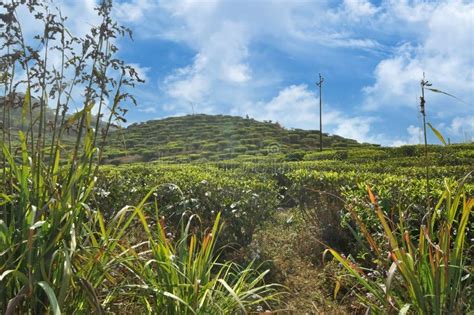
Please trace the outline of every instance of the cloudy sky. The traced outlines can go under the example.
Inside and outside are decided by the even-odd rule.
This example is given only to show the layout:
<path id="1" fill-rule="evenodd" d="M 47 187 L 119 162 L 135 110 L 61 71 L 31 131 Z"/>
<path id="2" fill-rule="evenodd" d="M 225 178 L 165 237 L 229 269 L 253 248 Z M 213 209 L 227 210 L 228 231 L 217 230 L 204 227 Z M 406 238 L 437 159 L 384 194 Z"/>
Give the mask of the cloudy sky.
<path id="1" fill-rule="evenodd" d="M 129 112 L 128 120 L 134 122 L 176 115 L 191 114 L 193 106 L 196 113 L 246 115 L 257 119 L 278 121 L 287 128 L 319 129 L 319 93 L 315 85 L 319 72 L 325 77 L 323 94 L 325 131 L 362 141 L 392 145 L 419 143 L 421 138 L 421 117 L 417 108 L 423 71 L 434 87 L 455 95 L 462 101 L 431 92 L 426 95 L 428 120 L 453 141 L 474 140 L 474 2 L 470 0 L 422 1 L 400 0 L 239 0 L 182 0 L 116 0 L 114 15 L 119 21 L 134 31 L 134 41 L 120 41 L 120 57 L 137 68 L 147 82 L 134 90 L 140 104 Z M 95 0 L 62 0 L 63 8 L 70 17 L 70 22 L 78 31 L 92 19 Z"/>

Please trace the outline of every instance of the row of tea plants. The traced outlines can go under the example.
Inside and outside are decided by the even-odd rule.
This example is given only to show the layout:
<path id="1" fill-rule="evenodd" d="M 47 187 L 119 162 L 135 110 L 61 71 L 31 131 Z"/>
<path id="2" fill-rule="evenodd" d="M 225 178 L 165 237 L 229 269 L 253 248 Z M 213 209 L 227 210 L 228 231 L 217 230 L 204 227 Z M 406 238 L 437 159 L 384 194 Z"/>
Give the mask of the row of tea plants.
<path id="1" fill-rule="evenodd" d="M 0 76 L 3 89 L 1 129 L 0 252 L 0 312 L 7 314 L 81 314 L 130 313 L 211 314 L 245 313 L 260 307 L 270 308 L 269 303 L 278 299 L 277 286 L 263 282 L 264 275 L 252 264 L 242 267 L 229 262 L 220 262 L 218 242 L 222 225 L 218 208 L 212 217 L 205 218 L 211 223 L 209 229 L 199 223 L 199 217 L 191 215 L 181 217 L 171 236 L 168 222 L 162 219 L 154 194 L 160 192 L 158 187 L 148 187 L 149 191 L 139 198 L 122 199 L 124 208 L 105 209 L 97 207 L 92 199 L 102 175 L 99 168 L 107 135 L 114 122 L 124 120 L 124 101 L 132 99 L 128 91 L 139 79 L 135 70 L 116 58 L 117 41 L 130 32 L 112 20 L 112 1 L 101 1 L 96 10 L 99 22 L 82 39 L 72 36 L 64 16 L 46 1 L 4 1 L 0 5 L 1 49 Z M 37 37 L 25 32 L 22 25 L 26 21 L 39 31 Z M 69 109 L 75 105 L 81 108 L 71 115 Z M 122 190 L 121 194 L 129 196 L 134 192 Z"/>

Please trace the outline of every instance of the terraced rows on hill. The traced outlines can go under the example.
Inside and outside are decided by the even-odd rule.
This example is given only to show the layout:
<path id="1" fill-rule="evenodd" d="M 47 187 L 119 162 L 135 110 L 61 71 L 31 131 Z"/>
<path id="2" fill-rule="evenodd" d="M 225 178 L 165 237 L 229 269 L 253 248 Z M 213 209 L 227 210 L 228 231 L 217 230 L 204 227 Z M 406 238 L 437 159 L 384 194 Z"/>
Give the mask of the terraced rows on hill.
<path id="1" fill-rule="evenodd" d="M 237 158 L 248 158 L 278 153 L 285 154 L 302 151 L 306 152 L 317 150 L 319 146 L 319 131 L 314 130 L 286 129 L 276 123 L 269 121 L 260 122 L 254 119 L 222 115 L 207 115 L 202 114 L 169 118 L 130 125 L 129 127 L 112 133 L 109 140 L 108 155 L 108 161 L 114 163 L 159 160 L 169 161 L 222 160 Z M 368 146 L 373 146 L 368 144 L 361 144 L 354 140 L 323 133 L 323 145 L 327 148 L 342 148 Z"/>

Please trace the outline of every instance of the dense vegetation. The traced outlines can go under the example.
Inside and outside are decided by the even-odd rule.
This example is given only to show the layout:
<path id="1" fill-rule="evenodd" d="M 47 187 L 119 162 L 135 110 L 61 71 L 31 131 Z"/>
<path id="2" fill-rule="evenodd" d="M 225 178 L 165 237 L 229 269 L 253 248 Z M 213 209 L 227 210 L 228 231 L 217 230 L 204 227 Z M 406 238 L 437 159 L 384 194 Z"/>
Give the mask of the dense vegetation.
<path id="1" fill-rule="evenodd" d="M 156 160 L 175 162 L 204 161 L 213 161 L 236 158 L 243 159 L 251 159 L 277 153 L 287 155 L 289 159 L 298 157 L 319 148 L 319 131 L 295 129 L 289 130 L 282 127 L 277 123 L 269 121 L 261 122 L 248 118 L 220 115 L 207 115 L 202 114 L 169 118 L 133 124 L 124 129 L 111 133 L 109 140 L 108 159 L 110 163 L 134 162 Z M 358 147 L 363 146 L 356 141 L 335 135 L 323 134 L 323 143 L 324 147 L 339 148 Z M 374 145 L 364 144 L 369 148 Z"/>
<path id="2" fill-rule="evenodd" d="M 84 39 L 76 38 L 66 31 L 64 18 L 43 2 L 2 2 L 2 45 L 9 53 L 1 56 L 1 83 L 5 89 L 0 108 L 2 116 L 0 206 L 0 312 L 8 314 L 108 314 L 235 314 L 260 313 L 266 310 L 294 313 L 315 312 L 452 314 L 473 312 L 473 240 L 474 145 L 378 147 L 335 136 L 324 135 L 325 151 L 317 152 L 318 132 L 284 129 L 276 124 L 235 117 L 195 115 L 145 123 L 117 131 L 107 140 L 114 121 L 123 121 L 123 103 L 131 97 L 128 91 L 139 79 L 134 69 L 115 58 L 115 39 L 129 32 L 110 19 L 111 2 L 105 0 L 97 10 L 101 22 Z M 15 14 L 24 5 L 35 21 L 45 30 L 28 45 Z M 81 109 L 73 114 L 69 110 L 72 89 L 84 91 Z M 40 51 L 62 56 L 61 72 Z"/>
<path id="3" fill-rule="evenodd" d="M 269 279 L 285 284 L 291 292 L 282 306 L 299 311 L 352 311 L 364 309 L 364 304 L 359 303 L 350 288 L 356 288 L 360 297 L 364 288 L 343 275 L 343 271 L 333 263 L 321 265 L 323 252 L 328 247 L 369 268 L 375 268 L 371 255 L 371 242 L 364 241 L 366 233 L 370 233 L 376 243 L 385 248 L 384 230 L 376 213 L 367 210 L 371 208 L 367 190 L 367 184 L 377 197 L 377 203 L 395 227 L 403 217 L 402 225 L 407 232 L 415 236 L 426 218 L 428 201 L 434 208 L 439 198 L 450 199 L 446 195 L 446 185 L 454 195 L 454 180 L 464 178 L 462 188 L 467 197 L 474 194 L 473 176 L 463 177 L 473 170 L 473 144 L 430 148 L 429 171 L 430 199 L 426 194 L 426 161 L 421 147 L 366 149 L 350 149 L 342 161 L 329 151 L 310 154 L 324 158 L 316 161 L 287 162 L 269 157 L 255 162 L 245 162 L 237 160 L 212 163 L 181 164 L 153 163 L 103 167 L 94 200 L 105 209 L 117 209 L 126 202 L 134 204 L 153 187 L 159 186 L 156 197 L 163 217 L 175 227 L 184 213 L 197 214 L 208 227 L 219 210 L 225 223 L 222 232 L 224 242 L 232 244 L 232 250 L 227 250 L 224 257 L 243 262 L 256 259 L 270 267 Z M 472 295 L 468 276 L 461 283 L 463 292 L 457 299 L 460 309 L 468 309 Z M 472 239 L 473 222 L 471 218 L 465 229 L 466 239 Z M 464 248 L 465 257 L 471 262 L 472 248 Z M 472 271 L 466 262 L 464 277 Z M 376 301 L 368 300 L 376 306 L 384 307 Z M 314 275 L 314 279 L 307 280 L 306 275 Z M 404 297 L 403 302 L 407 303 L 410 298 Z M 364 229 L 358 227 L 364 221 Z"/>

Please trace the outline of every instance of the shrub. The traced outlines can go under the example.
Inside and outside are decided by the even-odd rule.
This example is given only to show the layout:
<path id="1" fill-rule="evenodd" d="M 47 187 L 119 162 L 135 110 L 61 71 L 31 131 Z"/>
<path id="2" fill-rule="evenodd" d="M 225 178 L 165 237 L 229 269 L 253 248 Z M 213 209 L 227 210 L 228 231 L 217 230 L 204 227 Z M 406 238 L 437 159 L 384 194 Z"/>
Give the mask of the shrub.
<path id="1" fill-rule="evenodd" d="M 93 195 L 104 196 L 109 193 L 94 185 L 100 178 L 99 167 L 108 130 L 115 119 L 123 122 L 121 103 L 129 97 L 129 93 L 122 94 L 120 87 L 126 87 L 139 80 L 134 70 L 115 58 L 111 53 L 118 51 L 113 42 L 128 31 L 118 26 L 110 17 L 111 1 L 102 1 L 97 9 L 101 24 L 93 27 L 85 39 L 71 38 L 64 25 L 65 18 L 59 13 L 53 12 L 45 1 L 12 1 L 0 3 L 3 32 L 0 36 L 11 55 L 2 56 L 1 65 L 5 66 L 7 94 L 2 101 L 2 122 L 11 127 L 10 121 L 19 120 L 26 133 L 20 130 L 17 138 L 9 137 L 13 130 L 2 128 L 1 146 L 0 225 L 0 312 L 26 314 L 59 314 L 63 313 L 104 314 L 109 306 L 121 313 L 143 313 L 146 309 L 139 309 L 139 300 L 149 307 L 155 305 L 154 312 L 166 309 L 180 313 L 199 311 L 211 313 L 249 311 L 253 306 L 274 299 L 276 286 L 262 284 L 265 273 L 259 274 L 252 266 L 241 268 L 229 263 L 219 264 L 215 250 L 218 231 L 221 227 L 214 214 L 205 213 L 213 231 L 201 240 L 186 229 L 175 245 L 164 236 L 164 228 L 152 234 L 144 213 L 151 191 L 134 207 L 128 206 L 112 214 L 103 215 L 91 200 Z M 28 13 L 45 27 L 32 45 L 25 43 L 20 24 L 16 19 L 18 9 Z M 77 76 L 71 82 L 56 70 L 57 65 L 38 59 L 42 50 L 58 52 L 68 61 L 59 67 L 71 69 Z M 83 109 L 71 115 L 67 115 L 72 89 L 80 89 L 85 82 Z M 249 189 L 253 184 L 251 180 L 240 182 L 240 194 L 247 197 L 242 204 L 257 211 L 260 204 Z M 197 205 L 194 199 L 165 194 L 162 198 L 169 201 L 168 205 L 187 210 Z M 239 192 L 235 190 L 227 194 L 225 180 L 215 189 L 231 208 L 240 209 L 230 204 Z M 18 73 L 26 74 L 25 89 L 18 109 L 16 88 L 22 87 Z M 125 185 L 117 188 L 122 201 L 131 201 L 133 192 Z M 146 241 L 142 242 L 140 229 L 132 229 L 138 218 L 146 232 Z M 48 108 L 48 99 L 57 99 L 57 106 L 52 115 Z M 101 121 L 107 97 L 109 113 L 106 124 Z M 203 188 L 199 202 L 208 202 Z M 95 106 L 99 112 L 94 121 L 91 113 Z M 33 91 L 39 91 L 39 101 L 33 100 Z M 149 251 L 137 252 L 144 245 L 149 245 Z M 51 130 L 46 125 L 50 116 L 53 120 Z M 69 129 L 74 130 L 73 137 L 66 138 Z M 145 301 L 153 293 L 154 301 Z M 194 303 L 187 307 L 185 300 Z M 179 147 L 180 143 L 173 143 L 172 147 Z M 143 290 L 150 294 L 143 298 Z M 143 178 L 136 181 L 141 185 Z"/>
<path id="2" fill-rule="evenodd" d="M 396 148 L 393 149 L 392 152 L 395 156 L 412 157 L 420 155 L 419 154 L 419 150 L 418 152 L 417 146 L 411 145 L 406 145 Z"/>
<path id="3" fill-rule="evenodd" d="M 103 168 L 98 180 L 96 194 L 96 207 L 103 209 L 110 209 L 110 216 L 114 213 L 113 209 L 119 209 L 125 204 L 135 204 L 152 188 L 158 185 L 157 194 L 161 212 L 166 218 L 176 226 L 184 213 L 191 213 L 199 215 L 204 225 L 209 227 L 217 211 L 222 211 L 222 217 L 226 224 L 222 233 L 222 237 L 227 242 L 244 246 L 250 242 L 254 231 L 266 218 L 270 212 L 277 208 L 279 200 L 278 190 L 275 182 L 268 178 L 257 179 L 238 170 L 234 171 L 226 171 L 210 166 L 176 165 L 137 165 L 115 168 Z M 105 197 L 103 191 L 108 193 Z"/>
<path id="4" fill-rule="evenodd" d="M 433 212 L 431 212 L 425 225 L 421 225 L 417 234 L 407 229 L 401 213 L 399 222 L 395 225 L 379 206 L 378 202 L 370 188 L 368 190 L 370 199 L 379 222 L 383 227 L 385 241 L 380 243 L 366 230 L 367 223 L 349 208 L 372 250 L 373 258 L 372 262 L 376 267 L 371 276 L 364 273 L 363 268 L 356 265 L 350 260 L 331 248 L 328 249 L 333 255 L 363 287 L 366 294 L 359 295 L 362 302 L 373 311 L 386 313 L 395 311 L 406 313 L 409 309 L 420 314 L 468 313 L 471 309 L 469 284 L 471 280 L 469 276 L 466 253 L 469 240 L 466 236 L 470 216 L 474 203 L 474 199 L 467 197 L 464 190 L 464 180 L 459 183 L 445 181 L 445 190 Z"/>
<path id="5" fill-rule="evenodd" d="M 196 235 L 189 232 L 192 225 L 193 215 L 189 220 L 187 224 L 183 226 L 177 239 L 173 242 L 166 234 L 166 230 L 164 225 L 158 223 L 156 231 L 150 228 L 143 213 L 139 213 L 144 228 L 149 238 L 149 255 L 138 255 L 144 257 L 139 267 L 142 284 L 137 287 L 143 294 L 140 300 L 147 307 L 149 312 L 159 310 L 168 314 L 229 314 L 246 313 L 256 310 L 258 305 L 269 307 L 268 302 L 277 302 L 278 290 L 279 286 L 272 284 L 265 284 L 263 280 L 268 270 L 260 274 L 253 268 L 252 264 L 243 268 L 231 262 L 219 263 L 217 259 L 216 249 L 217 239 L 222 226 L 219 221 L 220 213 L 216 218 L 213 226 L 209 233 L 204 233 L 201 242 Z"/>
<path id="6" fill-rule="evenodd" d="M 346 160 L 348 157 L 348 151 L 344 150 L 338 150 L 340 151 L 336 151 L 334 155 L 335 159 L 340 160 Z"/>
<path id="7" fill-rule="evenodd" d="M 286 154 L 285 160 L 288 161 L 302 161 L 306 153 L 303 151 L 296 151 L 298 152 L 293 152 Z"/>

